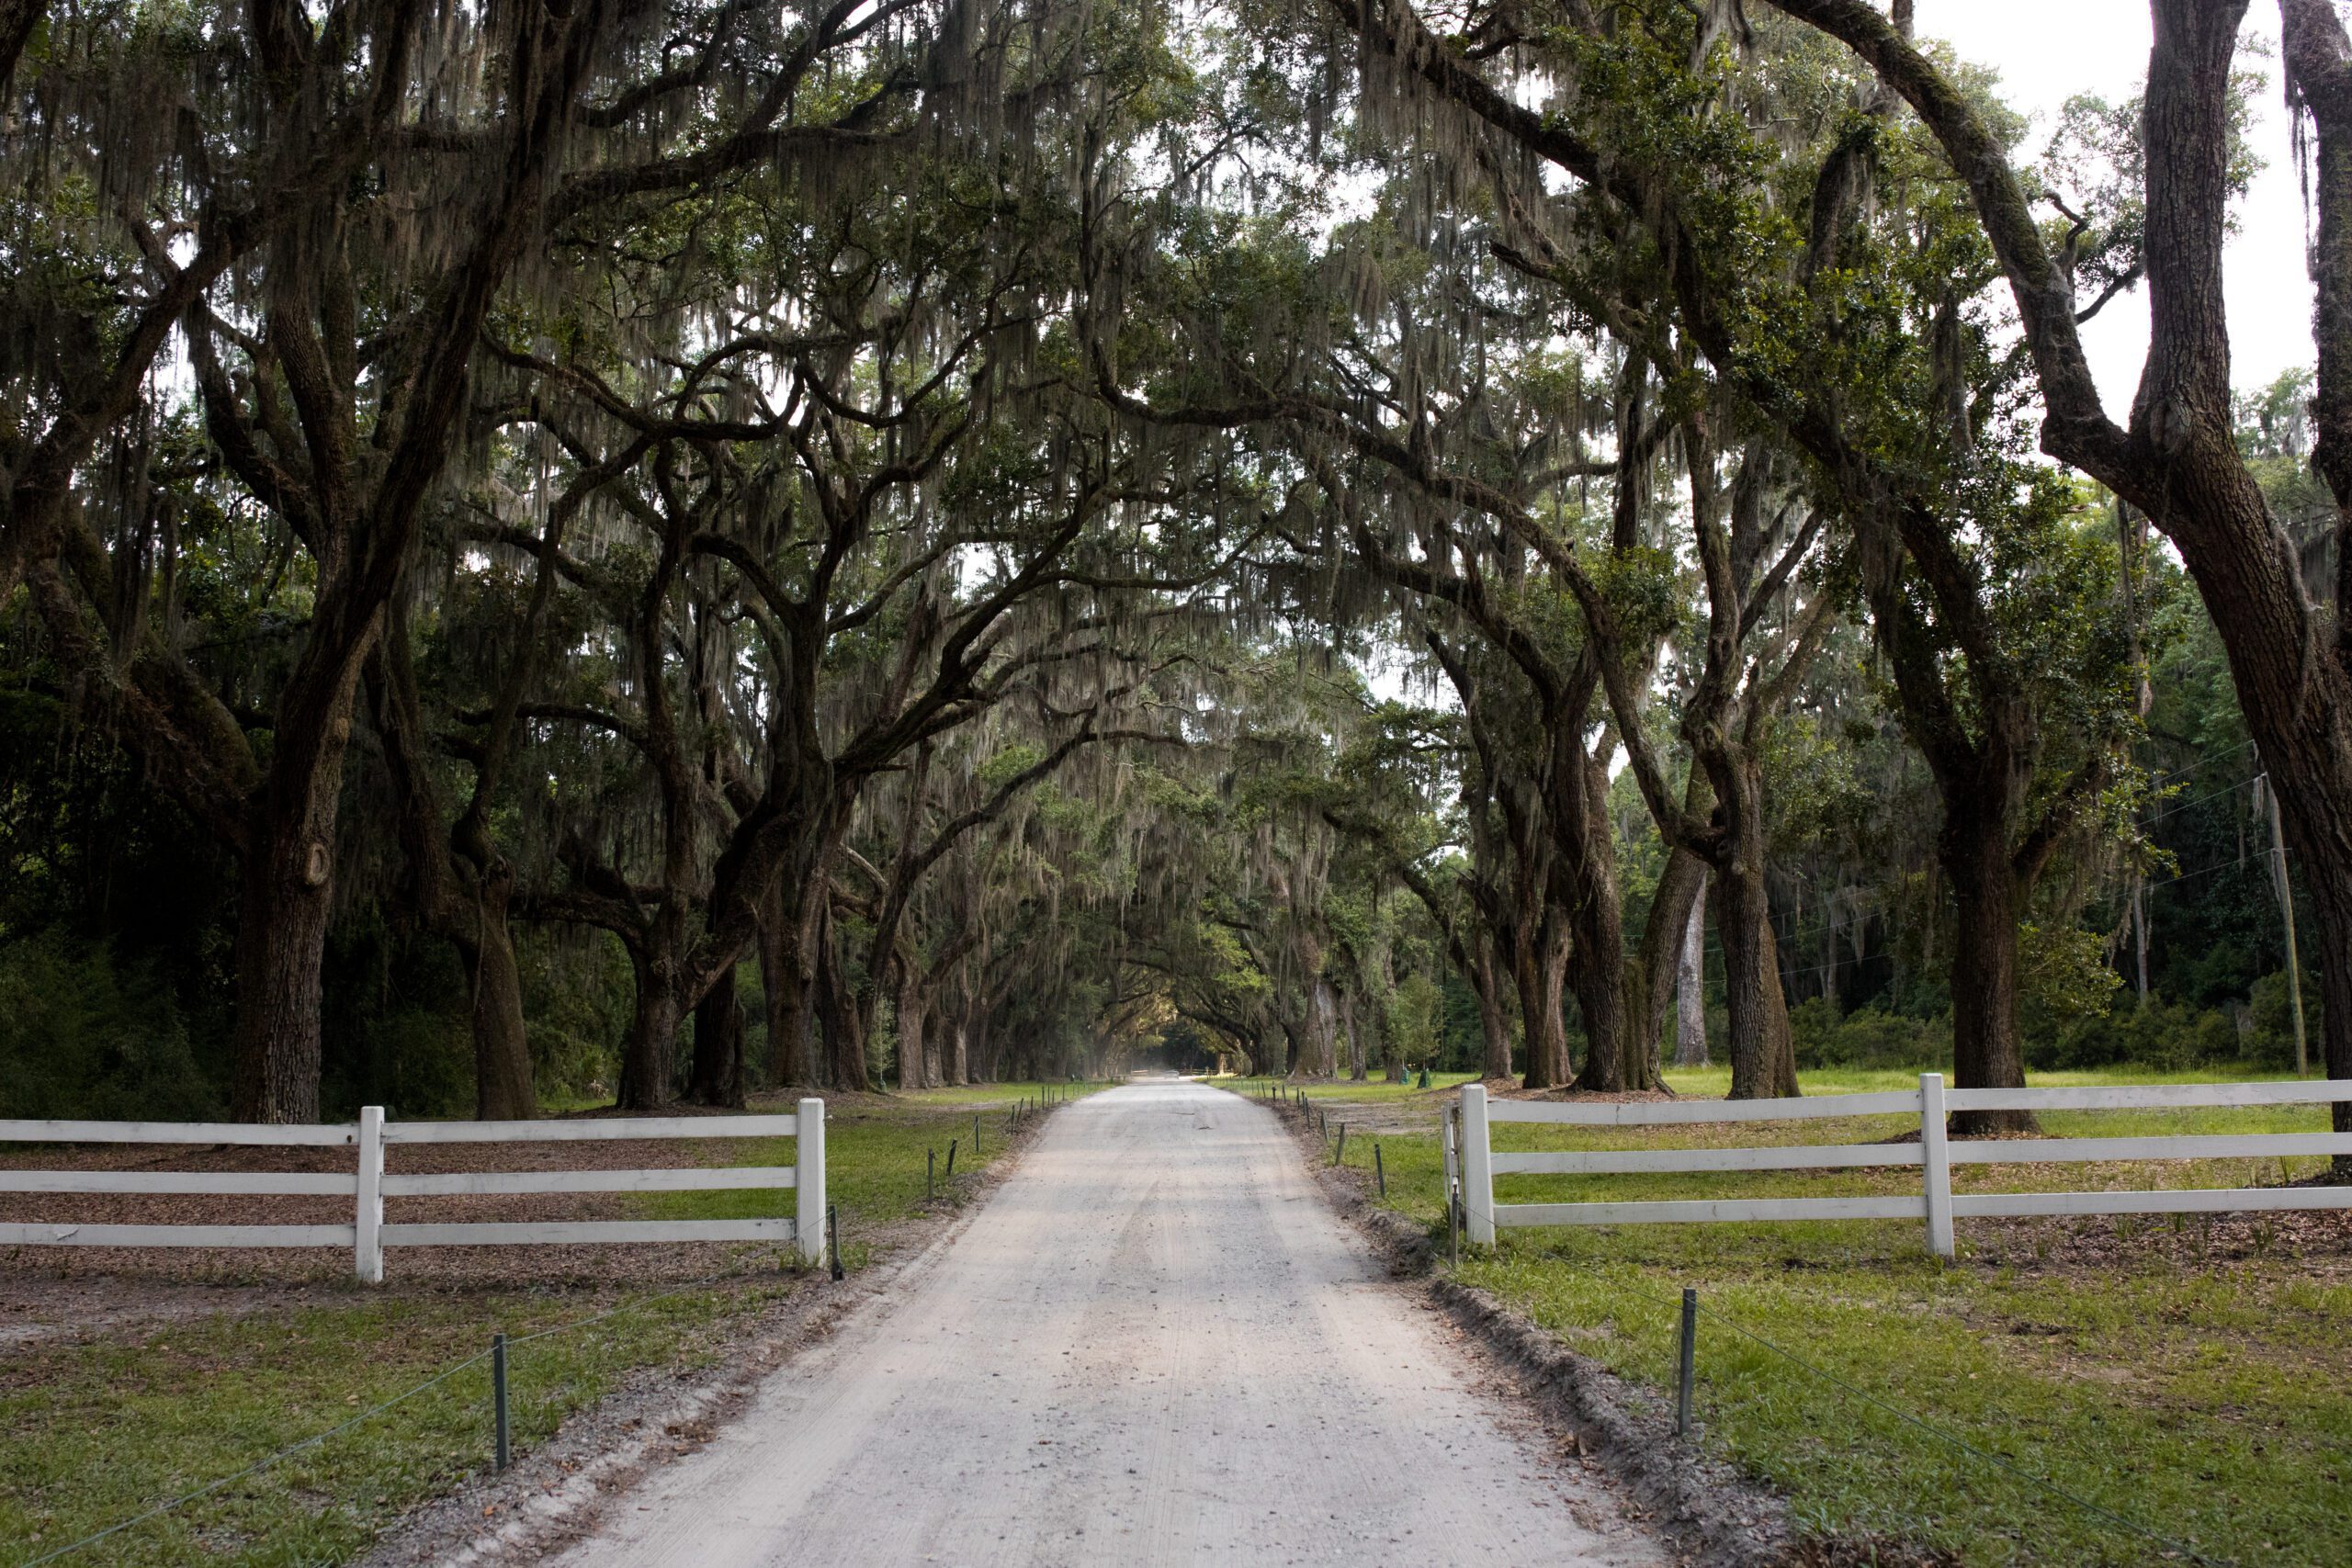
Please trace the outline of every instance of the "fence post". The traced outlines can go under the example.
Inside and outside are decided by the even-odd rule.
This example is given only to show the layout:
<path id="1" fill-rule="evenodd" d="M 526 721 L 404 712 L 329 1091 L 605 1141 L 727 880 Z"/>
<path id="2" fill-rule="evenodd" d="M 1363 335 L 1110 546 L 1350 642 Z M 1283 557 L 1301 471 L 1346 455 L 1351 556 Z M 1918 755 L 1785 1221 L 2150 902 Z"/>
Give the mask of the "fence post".
<path id="1" fill-rule="evenodd" d="M 1450 1248 L 1455 1255 L 1454 1261 L 1458 1262 L 1458 1163 L 1455 1107 L 1441 1103 L 1442 1183 L 1447 1215 Z"/>
<path id="2" fill-rule="evenodd" d="M 501 1472 L 510 1466 L 510 1433 L 506 1336 L 501 1332 L 494 1335 L 492 1351 L 492 1373 L 494 1413 L 494 1441 L 495 1469 Z"/>
<path id="3" fill-rule="evenodd" d="M 383 1137 L 384 1110 L 379 1106 L 362 1107 L 358 1118 L 356 1232 L 356 1270 L 357 1279 L 364 1283 L 379 1283 L 383 1280 L 384 1265 L 381 1229 L 383 1223 L 382 1179 L 384 1172 Z"/>
<path id="4" fill-rule="evenodd" d="M 1386 1195 L 1385 1174 L 1385 1165 L 1383 1161 L 1380 1145 L 1375 1141 L 1374 1145 L 1375 1172 L 1379 1194 L 1384 1200 Z"/>
<path id="5" fill-rule="evenodd" d="M 1461 1142 L 1466 1233 L 1472 1244 L 1491 1247 L 1496 1239 L 1487 1097 L 1483 1084 L 1472 1083 L 1464 1085 L 1461 1103 L 1463 1121 Z"/>
<path id="6" fill-rule="evenodd" d="M 1943 1078 L 1939 1073 L 1923 1073 L 1920 1077 L 1921 1137 L 1928 1239 L 1932 1253 L 1948 1260 L 1955 1257 Z"/>
<path id="7" fill-rule="evenodd" d="M 798 1100 L 796 1145 L 796 1242 L 800 1258 L 810 1266 L 822 1262 L 824 1256 L 827 1212 L 825 1146 L 825 1107 L 822 1099 L 811 1097 Z"/>
<path id="8" fill-rule="evenodd" d="M 1695 1360 L 1695 1332 L 1697 1314 L 1697 1291 L 1693 1288 L 1684 1288 L 1682 1298 L 1678 1367 L 1678 1394 L 1676 1429 L 1678 1438 L 1687 1436 L 1692 1395 Z"/>
<path id="9" fill-rule="evenodd" d="M 1338 1141 L 1333 1158 L 1334 1167 L 1344 1164 L 1344 1148 L 1347 1128 L 1344 1122 L 1340 1124 Z"/>

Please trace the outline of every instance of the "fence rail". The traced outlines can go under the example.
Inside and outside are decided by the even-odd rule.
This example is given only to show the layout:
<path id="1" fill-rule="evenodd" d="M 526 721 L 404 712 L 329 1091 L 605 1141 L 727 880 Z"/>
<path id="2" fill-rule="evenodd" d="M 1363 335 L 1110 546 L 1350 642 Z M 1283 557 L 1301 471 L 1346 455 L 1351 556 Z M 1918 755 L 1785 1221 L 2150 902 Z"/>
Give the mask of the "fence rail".
<path id="1" fill-rule="evenodd" d="M 825 1123 L 823 1100 L 810 1097 L 791 1114 L 463 1122 L 387 1122 L 380 1107 L 365 1107 L 356 1123 L 316 1125 L 33 1120 L 0 1121 L 0 1143 L 84 1143 L 354 1147 L 356 1158 L 351 1173 L 0 1170 L 0 1193 L 348 1196 L 356 1206 L 351 1224 L 285 1224 L 0 1223 L 0 1245 L 229 1247 L 350 1247 L 360 1280 L 381 1280 L 387 1247 L 747 1241 L 793 1243 L 803 1260 L 820 1261 L 825 1232 Z M 793 1166 L 506 1172 L 389 1173 L 384 1150 L 393 1145 L 560 1142 L 761 1136 L 796 1139 Z M 389 1197 L 745 1190 L 792 1190 L 794 1216 L 698 1221 L 387 1223 L 384 1204 Z"/>
<path id="2" fill-rule="evenodd" d="M 1926 1223 L 1931 1251 L 1951 1258 L 1953 1218 L 2352 1209 L 2352 1187 L 1997 1193 L 1954 1193 L 1951 1166 L 2352 1155 L 2352 1133 L 2301 1133 L 2013 1139 L 1951 1144 L 1945 1134 L 1951 1111 L 2127 1110 L 2328 1104 L 2352 1100 L 2352 1080 L 1947 1090 L 1940 1074 L 1921 1074 L 1918 1090 L 1743 1101 L 1615 1102 L 1590 1104 L 1489 1100 L 1483 1085 L 1463 1086 L 1458 1156 L 1465 1231 L 1472 1241 L 1491 1246 L 1499 1228 L 1582 1224 L 1918 1218 Z M 1916 1167 L 1923 1173 L 1919 1195 L 1589 1201 L 1497 1204 L 1492 1196 L 1496 1176 L 1723 1172 Z M 1498 1122 L 1586 1127 L 1663 1126 L 1896 1114 L 1917 1120 L 1917 1144 L 1821 1145 L 1628 1150 L 1496 1151 L 1490 1129 Z"/>

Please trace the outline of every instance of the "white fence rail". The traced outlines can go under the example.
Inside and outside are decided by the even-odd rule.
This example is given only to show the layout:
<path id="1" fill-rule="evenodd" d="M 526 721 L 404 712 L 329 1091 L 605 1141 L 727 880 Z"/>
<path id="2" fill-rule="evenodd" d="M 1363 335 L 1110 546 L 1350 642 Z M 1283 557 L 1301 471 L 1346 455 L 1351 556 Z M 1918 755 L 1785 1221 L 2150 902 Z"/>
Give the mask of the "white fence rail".
<path id="1" fill-rule="evenodd" d="M 1466 1233 L 1472 1241 L 1491 1246 L 1498 1228 L 1583 1224 L 1847 1219 L 1924 1220 L 1931 1250 L 1951 1258 L 1953 1218 L 2352 1208 L 2352 1186 L 1954 1194 L 1951 1166 L 2352 1155 L 2352 1133 L 2302 1133 L 2025 1139 L 1952 1143 L 1945 1135 L 1948 1111 L 1976 1110 L 2061 1111 L 2274 1106 L 2352 1101 L 2352 1080 L 1947 1090 L 1940 1074 L 1921 1074 L 1918 1090 L 1758 1100 L 1577 1103 L 1490 1101 L 1482 1085 L 1463 1088 L 1459 1156 Z M 1497 1204 L 1493 1179 L 1502 1175 L 1719 1172 L 1916 1166 L 1923 1173 L 1919 1196 L 1629 1201 Z M 1611 1128 L 1883 1115 L 1917 1116 L 1918 1143 L 1502 1153 L 1492 1148 L 1491 1128 L 1496 1122 Z"/>
<path id="2" fill-rule="evenodd" d="M 365 1107 L 355 1123 L 308 1125 L 0 1120 L 0 1143 L 97 1143 L 355 1148 L 352 1172 L 295 1173 L 0 1170 L 0 1193 L 349 1196 L 355 1205 L 352 1224 L 290 1224 L 0 1223 L 0 1245 L 153 1247 L 351 1247 L 360 1280 L 380 1281 L 386 1247 L 411 1246 L 739 1241 L 790 1242 L 812 1263 L 822 1256 L 826 1189 L 824 1103 L 812 1098 L 800 1100 L 796 1114 L 546 1121 L 387 1122 L 379 1107 Z M 385 1148 L 397 1144 L 517 1143 L 779 1136 L 797 1140 L 793 1166 L 407 1174 L 386 1171 Z M 386 1223 L 385 1199 L 431 1196 L 749 1190 L 793 1190 L 795 1216 L 711 1221 Z"/>

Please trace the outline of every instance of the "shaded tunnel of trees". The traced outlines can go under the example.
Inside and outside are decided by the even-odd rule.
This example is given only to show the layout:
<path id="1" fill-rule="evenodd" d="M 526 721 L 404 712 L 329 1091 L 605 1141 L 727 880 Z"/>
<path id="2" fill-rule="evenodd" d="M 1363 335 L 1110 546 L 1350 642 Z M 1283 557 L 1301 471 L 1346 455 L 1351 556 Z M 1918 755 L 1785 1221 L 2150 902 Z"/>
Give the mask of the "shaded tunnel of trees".
<path id="1" fill-rule="evenodd" d="M 1427 1064 L 1568 1091 L 1657 1090 L 1663 1064 L 1725 1060 L 1735 1096 L 1798 1093 L 1811 1066 L 1949 1061 L 1960 1084 L 2016 1084 L 2031 1066 L 2297 1060 L 2352 1077 L 2352 640 L 2339 626 L 2352 475 L 2352 47 L 2327 0 L 2279 5 L 2298 149 L 2248 145 L 2243 0 L 2153 0 L 2157 42 L 2140 99 L 2078 98 L 2036 151 L 1991 76 L 1914 34 L 1909 0 L 1540 0 L 1535 6 L 1023 0 L 596 0 L 505 6 L 1 1 L 0 1100 L 6 1112 L 309 1118 L 363 1100 L 489 1116 L 1155 1067 L 1369 1076 Z M 2309 154 L 2315 367 L 2256 392 L 2233 388 L 2220 264 L 2231 203 L 2260 160 Z M 2079 325 L 2144 310 L 2152 344 L 2132 408 L 2100 403 Z"/>

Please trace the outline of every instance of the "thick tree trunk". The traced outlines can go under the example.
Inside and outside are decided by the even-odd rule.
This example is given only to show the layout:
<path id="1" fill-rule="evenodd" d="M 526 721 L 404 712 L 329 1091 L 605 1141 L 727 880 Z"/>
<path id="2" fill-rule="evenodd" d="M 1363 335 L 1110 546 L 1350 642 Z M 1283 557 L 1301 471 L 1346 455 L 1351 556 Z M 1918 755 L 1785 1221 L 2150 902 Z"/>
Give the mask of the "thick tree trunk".
<path id="1" fill-rule="evenodd" d="M 320 1116 L 322 964 L 332 900 L 330 840 L 302 831 L 303 822 L 269 827 L 258 821 L 243 867 L 236 938 L 237 998 L 232 1111 L 237 1121 L 281 1123 L 316 1122 Z"/>
<path id="2" fill-rule="evenodd" d="M 959 1087 L 970 1085 L 973 1081 L 970 1072 L 967 1025 L 960 1019 L 947 1026 L 946 1044 L 944 1055 L 944 1078 L 949 1085 Z"/>
<path id="3" fill-rule="evenodd" d="M 1712 893 L 1715 924 L 1724 956 L 1727 1013 L 1727 1048 L 1733 1069 L 1731 1099 L 1789 1098 L 1798 1094 L 1792 1041 L 1775 937 L 1770 924 L 1761 768 L 1751 756 L 1713 757 L 1710 771 L 1729 842 L 1725 863 L 1716 867 Z"/>
<path id="4" fill-rule="evenodd" d="M 1351 1066 L 1350 1077 L 1351 1081 L 1364 1082 L 1367 1077 L 1367 1055 L 1356 1012 L 1354 993 L 1350 990 L 1340 992 L 1341 1024 L 1348 1037 Z"/>
<path id="5" fill-rule="evenodd" d="M 326 716 L 307 724 L 290 712 L 280 717 L 287 729 L 267 780 L 254 795 L 243 863 L 236 942 L 237 996 L 232 1113 L 243 1122 L 316 1122 L 320 1110 L 322 965 L 333 900 L 334 848 L 342 765 L 350 730 L 354 674 L 330 700 Z"/>
<path id="6" fill-rule="evenodd" d="M 1641 941 L 1629 962 L 1626 987 L 1631 1055 L 1646 1064 L 1648 1077 L 1657 1080 L 1657 1067 L 1663 1058 L 1667 1018 L 1674 1004 L 1682 937 L 1695 909 L 1702 904 L 1706 877 L 1704 863 L 1688 850 L 1678 848 L 1669 852 L 1653 897 Z"/>
<path id="7" fill-rule="evenodd" d="M 1291 1069 L 1291 1077 L 1327 1079 L 1337 1076 L 1337 1036 L 1339 1009 L 1336 991 L 1328 979 L 1318 974 L 1307 983 L 1304 1015 L 1297 1033 L 1296 1055 Z"/>
<path id="8" fill-rule="evenodd" d="M 1584 1071 L 1575 1081 L 1577 1088 L 1596 1092 L 1617 1092 L 1631 1088 L 1646 1088 L 1646 1071 L 1629 1075 L 1626 1055 L 1629 1037 L 1624 1002 L 1622 917 L 1614 899 L 1589 896 L 1574 916 L 1574 935 L 1567 951 L 1566 973 L 1578 1004 L 1587 1047 Z"/>
<path id="9" fill-rule="evenodd" d="M 1964 802 L 1945 800 L 1946 822 L 1939 843 L 1945 870 L 1955 890 L 1956 943 L 1951 973 L 1955 1088 L 2018 1088 L 2026 1082 L 2016 1018 L 2018 891 L 2004 823 L 1985 813 L 1970 811 Z M 1950 1120 L 1953 1133 L 1976 1134 L 2033 1130 L 2036 1122 L 2029 1111 L 1977 1111 L 1954 1113 Z"/>
<path id="10" fill-rule="evenodd" d="M 823 919 L 818 930 L 817 1012 L 832 1086 L 845 1092 L 867 1092 L 872 1089 L 859 1010 L 855 998 L 842 973 L 836 938 L 829 917 Z"/>
<path id="11" fill-rule="evenodd" d="M 1566 913 L 1568 982 L 1577 999 L 1587 1047 L 1584 1070 L 1576 1086 L 1600 1093 L 1655 1087 L 1654 1069 L 1635 1032 L 1629 1028 L 1622 903 L 1616 870 L 1613 828 L 1607 808 L 1609 780 L 1605 760 L 1597 761 L 1583 750 L 1580 721 L 1573 730 L 1554 735 L 1553 778 L 1546 800 L 1555 847 L 1555 898 Z M 1564 1062 L 1560 1083 L 1569 1081 Z"/>
<path id="12" fill-rule="evenodd" d="M 744 1030 L 735 965 L 727 966 L 695 1008 L 695 1035 L 690 1072 L 689 1098 L 698 1104 L 739 1108 L 745 1104 Z"/>
<path id="13" fill-rule="evenodd" d="M 901 1089 L 937 1087 L 938 1077 L 926 1044 L 921 980 L 916 965 L 901 958 L 890 965 L 898 977 L 894 1003 L 899 1064 L 898 1087 Z"/>
<path id="14" fill-rule="evenodd" d="M 1705 1015 L 1703 947 L 1705 925 L 1703 896 L 1692 900 L 1685 923 L 1676 975 L 1677 1033 L 1674 1063 L 1683 1066 L 1705 1066 L 1710 1061 Z M 1705 879 L 1703 872 L 1701 880 L 1702 896 Z"/>
<path id="15" fill-rule="evenodd" d="M 1710 893 L 1724 963 L 1728 1047 L 1733 1071 L 1731 1099 L 1787 1098 L 1798 1094 L 1789 1023 L 1761 867 L 1735 854 L 1732 866 L 1715 874 Z"/>
<path id="16" fill-rule="evenodd" d="M 1532 1089 L 1562 1088 L 1573 1081 L 1564 1013 L 1567 949 L 1566 936 L 1549 934 L 1550 919 L 1545 920 L 1545 931 L 1529 938 L 1525 926 L 1512 964 L 1520 998 L 1525 1057 L 1523 1087 Z"/>
<path id="17" fill-rule="evenodd" d="M 2322 1012 L 2324 1077 L 2335 1079 L 2352 1079 L 2352 1032 L 2341 1021 L 2352 1015 L 2352 953 L 2340 944 L 2352 929 L 2352 871 L 2338 877 L 2310 876 L 2307 883 L 2323 943 L 2317 958 Z M 2332 1127 L 2337 1133 L 2352 1133 L 2352 1102 L 2338 1101 L 2332 1108 Z M 2333 1173 L 2339 1182 L 2352 1183 L 2352 1155 L 2337 1155 L 2333 1161 Z"/>
<path id="18" fill-rule="evenodd" d="M 1471 980 L 1479 1012 L 1482 1039 L 1481 1077 L 1487 1080 L 1509 1079 L 1513 1076 L 1512 1036 L 1499 979 L 1496 974 L 1492 939 L 1483 933 L 1477 939 L 1476 971 Z"/>
<path id="19" fill-rule="evenodd" d="M 476 1116 L 482 1120 L 526 1120 L 537 1115 L 534 1073 L 509 918 L 512 875 L 493 875 L 480 889 L 475 904 L 456 911 L 458 937 L 453 942 L 466 972 L 476 1072 Z M 468 914 L 473 917 L 469 930 L 464 922 Z"/>
<path id="20" fill-rule="evenodd" d="M 810 1045 L 812 1027 L 797 916 L 789 912 L 780 890 L 771 895 L 760 930 L 759 951 L 768 1041 L 770 1087 L 815 1087 L 818 1083 Z"/>
<path id="21" fill-rule="evenodd" d="M 629 1031 L 624 1044 L 617 1102 L 620 1110 L 654 1111 L 670 1104 L 675 1097 L 674 1055 L 680 1015 L 667 964 L 636 954 L 636 994 Z"/>

